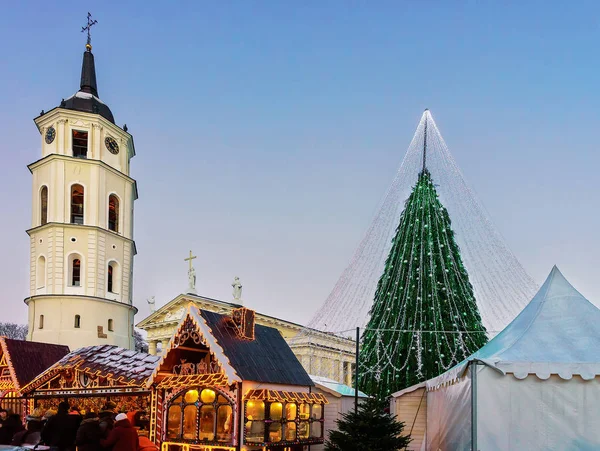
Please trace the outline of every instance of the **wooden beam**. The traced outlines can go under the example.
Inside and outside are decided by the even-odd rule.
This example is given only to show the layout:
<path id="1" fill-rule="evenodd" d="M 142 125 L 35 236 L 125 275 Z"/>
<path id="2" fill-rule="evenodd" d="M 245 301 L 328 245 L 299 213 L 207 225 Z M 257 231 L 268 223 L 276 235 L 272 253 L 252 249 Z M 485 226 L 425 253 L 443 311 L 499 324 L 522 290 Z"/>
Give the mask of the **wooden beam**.
<path id="1" fill-rule="evenodd" d="M 184 346 L 179 346 L 176 348 L 172 348 L 175 349 L 179 349 L 189 351 L 199 352 L 203 352 L 205 353 L 209 351 L 207 350 L 200 349 Z"/>

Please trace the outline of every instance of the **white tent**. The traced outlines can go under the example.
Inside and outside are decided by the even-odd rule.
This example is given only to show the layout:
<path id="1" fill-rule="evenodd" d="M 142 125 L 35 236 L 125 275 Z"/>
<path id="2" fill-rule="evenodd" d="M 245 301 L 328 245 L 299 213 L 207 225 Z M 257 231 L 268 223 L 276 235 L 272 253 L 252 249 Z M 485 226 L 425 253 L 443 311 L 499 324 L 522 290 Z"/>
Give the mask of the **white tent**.
<path id="1" fill-rule="evenodd" d="M 438 377 L 395 394 L 393 403 L 426 386 L 426 425 L 424 437 L 414 437 L 422 443 L 421 449 L 434 450 L 596 450 L 600 449 L 600 352 L 600 311 L 571 286 L 555 266 L 546 281 L 532 300 L 514 320 L 485 346 L 466 360 Z M 411 422 L 404 411 L 402 421 Z"/>

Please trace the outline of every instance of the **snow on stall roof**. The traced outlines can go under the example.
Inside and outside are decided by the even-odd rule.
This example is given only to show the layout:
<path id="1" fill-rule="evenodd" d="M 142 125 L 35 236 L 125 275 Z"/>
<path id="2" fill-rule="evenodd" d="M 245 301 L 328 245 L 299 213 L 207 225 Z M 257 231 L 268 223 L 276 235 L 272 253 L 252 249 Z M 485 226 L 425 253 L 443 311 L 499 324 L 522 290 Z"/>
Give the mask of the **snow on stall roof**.
<path id="1" fill-rule="evenodd" d="M 37 388 L 36 381 L 43 381 L 46 374 L 53 372 L 58 372 L 65 369 L 79 369 L 79 370 L 111 377 L 113 379 L 119 379 L 125 382 L 142 385 L 152 373 L 159 359 L 159 356 L 153 356 L 146 353 L 129 350 L 112 345 L 100 345 L 80 348 L 68 354 L 35 379 L 28 387 L 29 391 Z"/>

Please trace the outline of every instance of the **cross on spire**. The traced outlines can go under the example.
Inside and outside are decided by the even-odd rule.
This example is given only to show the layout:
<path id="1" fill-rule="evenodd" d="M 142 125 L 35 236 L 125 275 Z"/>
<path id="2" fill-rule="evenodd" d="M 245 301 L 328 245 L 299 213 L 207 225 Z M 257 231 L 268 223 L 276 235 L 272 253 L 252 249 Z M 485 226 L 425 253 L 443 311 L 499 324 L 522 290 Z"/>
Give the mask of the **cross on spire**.
<path id="1" fill-rule="evenodd" d="M 184 261 L 189 261 L 189 269 L 191 272 L 192 268 L 192 260 L 197 258 L 197 256 L 193 256 L 191 249 L 189 252 L 189 257 L 184 259 Z"/>
<path id="2" fill-rule="evenodd" d="M 86 32 L 87 30 L 87 40 L 86 49 L 90 52 L 92 47 L 91 44 L 91 36 L 90 32 L 93 25 L 97 24 L 97 20 L 92 20 L 92 16 L 90 12 L 88 12 L 87 17 L 87 24 L 84 28 L 83 26 L 81 32 Z"/>

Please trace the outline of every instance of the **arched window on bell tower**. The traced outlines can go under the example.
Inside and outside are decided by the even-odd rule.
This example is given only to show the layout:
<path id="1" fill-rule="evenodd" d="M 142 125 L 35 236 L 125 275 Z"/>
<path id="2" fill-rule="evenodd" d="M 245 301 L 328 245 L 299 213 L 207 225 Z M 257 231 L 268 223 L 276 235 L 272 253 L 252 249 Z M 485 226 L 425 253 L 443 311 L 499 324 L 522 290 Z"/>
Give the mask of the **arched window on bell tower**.
<path id="1" fill-rule="evenodd" d="M 43 186 L 41 189 L 40 194 L 40 225 L 45 225 L 48 221 L 47 222 L 48 204 L 48 190 L 47 186 Z"/>
<path id="2" fill-rule="evenodd" d="M 71 224 L 84 224 L 84 187 L 78 184 L 74 184 L 71 188 Z"/>
<path id="3" fill-rule="evenodd" d="M 68 283 L 69 281 L 69 286 L 74 287 L 78 287 L 82 286 L 82 274 L 81 259 L 80 255 L 76 254 L 71 254 L 69 258 L 69 276 Z"/>
<path id="4" fill-rule="evenodd" d="M 119 200 L 117 196 L 113 194 L 109 195 L 108 216 L 108 226 L 109 230 L 113 231 L 118 233 L 119 229 Z"/>
<path id="5" fill-rule="evenodd" d="M 108 291 L 112 293 L 114 289 L 113 284 L 113 265 L 109 264 L 108 267 L 108 276 L 107 285 Z"/>
<path id="6" fill-rule="evenodd" d="M 108 263 L 107 270 L 107 293 L 118 294 L 120 291 L 120 267 L 119 263 L 113 260 Z"/>

